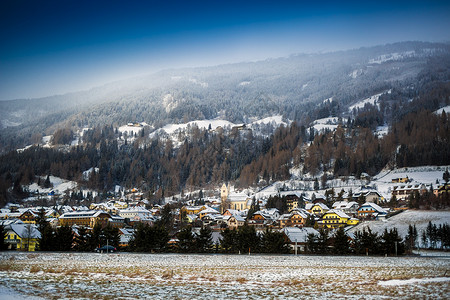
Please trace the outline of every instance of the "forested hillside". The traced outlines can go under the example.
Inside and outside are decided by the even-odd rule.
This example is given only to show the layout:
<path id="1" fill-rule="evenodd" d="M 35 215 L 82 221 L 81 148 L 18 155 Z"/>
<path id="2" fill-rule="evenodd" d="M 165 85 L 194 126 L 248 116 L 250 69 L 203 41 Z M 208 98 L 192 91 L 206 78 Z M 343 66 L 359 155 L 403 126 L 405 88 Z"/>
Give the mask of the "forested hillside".
<path id="1" fill-rule="evenodd" d="M 35 142 L 37 137 L 53 134 L 58 128 L 70 127 L 75 130 L 85 127 L 112 126 L 117 127 L 128 122 L 145 122 L 156 129 L 166 124 L 219 117 L 235 123 L 247 123 L 254 119 L 280 114 L 286 119 L 306 124 L 315 119 L 347 113 L 347 107 L 357 101 L 390 89 L 396 90 L 391 96 L 394 103 L 408 101 L 419 93 L 434 87 L 429 83 L 448 78 L 450 46 L 445 44 L 413 42 L 395 44 L 322 54 L 303 54 L 264 61 L 232 64 L 213 67 L 162 71 L 148 76 L 114 83 L 83 92 L 38 99 L 7 101 L 0 102 L 0 151 L 12 150 Z M 333 98 L 332 106 L 321 105 L 325 99 Z"/>

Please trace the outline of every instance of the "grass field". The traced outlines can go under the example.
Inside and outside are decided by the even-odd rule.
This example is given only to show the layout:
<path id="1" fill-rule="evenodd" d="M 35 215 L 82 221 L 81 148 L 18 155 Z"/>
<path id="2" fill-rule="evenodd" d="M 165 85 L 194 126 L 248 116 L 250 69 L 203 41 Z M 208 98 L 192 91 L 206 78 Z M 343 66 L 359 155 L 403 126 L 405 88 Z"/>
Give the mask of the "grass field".
<path id="1" fill-rule="evenodd" d="M 336 297 L 350 299 L 388 299 L 394 298 L 414 299 L 421 298 L 450 299 L 450 257 L 362 257 L 312 256 L 222 255 L 139 254 L 126 253 L 106 254 L 80 253 L 34 253 L 2 252 L 0 256 L 0 287 L 20 293 L 25 296 L 36 296 L 48 299 L 149 299 L 296 299 L 300 298 L 312 299 Z"/>

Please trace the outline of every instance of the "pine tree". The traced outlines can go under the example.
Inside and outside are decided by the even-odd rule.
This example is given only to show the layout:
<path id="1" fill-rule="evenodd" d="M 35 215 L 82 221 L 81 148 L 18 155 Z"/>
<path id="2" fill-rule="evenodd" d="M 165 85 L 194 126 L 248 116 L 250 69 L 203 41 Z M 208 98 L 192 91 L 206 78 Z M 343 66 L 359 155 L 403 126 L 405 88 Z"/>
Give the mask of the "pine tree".
<path id="1" fill-rule="evenodd" d="M 450 179 L 450 174 L 448 170 L 448 167 L 445 172 L 443 174 L 443 179 L 445 182 L 446 185 Z"/>
<path id="2" fill-rule="evenodd" d="M 405 245 L 406 249 L 411 250 L 415 247 L 417 239 L 417 230 L 415 224 L 413 225 L 410 224 L 408 228 L 408 232 L 406 237 L 405 238 Z"/>
<path id="3" fill-rule="evenodd" d="M 44 182 L 44 188 L 49 188 L 51 187 L 50 176 L 51 175 L 47 175 L 46 180 Z"/>
<path id="4" fill-rule="evenodd" d="M 0 225 L 0 251 L 6 250 L 7 249 L 7 245 L 5 241 L 7 232 L 5 229 L 6 228 L 2 225 Z"/>
<path id="5" fill-rule="evenodd" d="M 194 234 L 193 235 L 191 226 L 188 226 L 184 228 L 177 234 L 178 241 L 177 246 L 178 244 L 178 252 L 183 253 L 187 253 L 191 252 L 195 249 L 195 245 Z"/>
<path id="6" fill-rule="evenodd" d="M 107 241 L 107 244 L 113 246 L 117 248 L 119 247 L 120 238 L 119 229 L 115 227 L 113 227 L 109 224 L 107 224 L 107 226 L 102 229 L 102 234 L 105 240 Z M 105 244 L 106 243 L 104 240 L 103 244 Z"/>
<path id="7" fill-rule="evenodd" d="M 87 252 L 85 251 L 90 251 L 93 249 L 90 249 L 88 243 L 89 237 L 89 233 L 86 227 L 82 226 L 78 229 L 78 234 L 75 238 L 75 244 L 74 248 L 76 251 Z"/>
<path id="8" fill-rule="evenodd" d="M 283 233 L 275 231 L 273 231 L 268 228 L 267 227 L 263 234 L 261 240 L 261 244 L 262 252 L 267 253 L 288 253 L 289 249 L 287 241 Z"/>
<path id="9" fill-rule="evenodd" d="M 68 251 L 72 250 L 73 242 L 74 241 L 73 236 L 72 228 L 69 226 L 60 226 L 56 231 L 56 238 L 55 236 L 57 243 L 58 251 Z"/>
<path id="10" fill-rule="evenodd" d="M 319 236 L 317 240 L 317 247 L 318 253 L 323 254 L 327 254 L 329 249 L 328 248 L 330 239 L 329 238 L 329 232 L 328 230 L 324 228 L 320 228 L 319 231 Z"/>
<path id="11" fill-rule="evenodd" d="M 221 232 L 222 237 L 220 240 L 220 245 L 222 249 L 225 253 L 235 253 L 238 251 L 237 248 L 238 232 L 234 229 L 232 230 L 228 228 L 227 228 Z"/>
<path id="12" fill-rule="evenodd" d="M 260 244 L 260 239 L 256 232 L 255 228 L 246 224 L 243 225 L 245 226 L 241 226 L 238 231 L 237 247 L 238 249 L 241 253 L 254 252 L 259 252 Z"/>
<path id="13" fill-rule="evenodd" d="M 401 238 L 398 234 L 398 232 L 396 228 L 395 227 L 390 230 L 385 229 L 383 233 L 380 238 L 381 240 L 381 247 L 382 253 L 386 254 L 387 255 L 396 254 L 394 255 L 399 255 L 403 254 L 404 250 L 404 243 L 403 243 Z"/>
<path id="14" fill-rule="evenodd" d="M 200 229 L 200 230 L 199 234 L 195 236 L 196 250 L 201 253 L 206 253 L 211 252 L 213 244 L 212 239 L 212 232 L 210 228 L 205 226 Z"/>
<path id="15" fill-rule="evenodd" d="M 306 248 L 307 246 L 307 251 L 310 253 L 317 253 L 318 249 L 318 238 L 315 234 L 311 233 L 309 233 L 307 237 Z"/>
<path id="16" fill-rule="evenodd" d="M 350 251 L 350 245 L 349 238 L 345 232 L 343 227 L 339 227 L 334 236 L 333 251 L 333 253 L 340 255 L 344 255 L 349 253 Z"/>

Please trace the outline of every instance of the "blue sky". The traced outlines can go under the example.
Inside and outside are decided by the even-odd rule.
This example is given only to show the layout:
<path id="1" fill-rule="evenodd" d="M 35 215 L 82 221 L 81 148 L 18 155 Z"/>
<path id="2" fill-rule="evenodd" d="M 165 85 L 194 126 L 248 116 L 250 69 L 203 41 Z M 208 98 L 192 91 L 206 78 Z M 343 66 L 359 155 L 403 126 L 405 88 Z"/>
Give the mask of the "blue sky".
<path id="1" fill-rule="evenodd" d="M 415 40 L 438 42 L 450 41 L 450 1 L 338 1 L 332 2 L 280 1 L 169 1 L 106 1 L 62 0 L 56 1 L 0 0 L 0 100 L 40 97 L 86 89 L 116 80 L 153 73 L 159 70 L 169 68 L 204 66 L 243 61 L 252 61 L 289 55 L 295 53 L 327 52 L 402 41 Z"/>

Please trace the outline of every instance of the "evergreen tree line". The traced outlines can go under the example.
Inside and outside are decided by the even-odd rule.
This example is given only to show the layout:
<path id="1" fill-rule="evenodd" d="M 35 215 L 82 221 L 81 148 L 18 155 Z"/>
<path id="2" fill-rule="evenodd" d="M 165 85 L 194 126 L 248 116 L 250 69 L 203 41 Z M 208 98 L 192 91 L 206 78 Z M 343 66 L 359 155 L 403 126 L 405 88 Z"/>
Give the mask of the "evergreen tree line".
<path id="1" fill-rule="evenodd" d="M 129 244 L 129 250 L 137 252 L 168 252 L 191 253 L 249 253 L 288 253 L 289 249 L 286 239 L 283 233 L 266 229 L 262 234 L 258 234 L 254 228 L 246 224 L 238 229 L 226 229 L 221 232 L 222 237 L 217 245 L 213 241 L 212 232 L 210 228 L 206 227 L 202 227 L 198 233 L 194 233 L 191 226 L 187 226 L 180 230 L 176 235 L 176 244 L 169 243 L 170 238 L 167 229 L 159 224 L 152 226 L 145 224 L 140 224 L 136 229 Z"/>
<path id="2" fill-rule="evenodd" d="M 427 226 L 425 230 L 422 231 L 421 237 L 422 247 L 432 249 L 449 249 L 450 245 L 450 227 L 449 223 L 441 224 L 438 226 L 430 221 Z M 418 237 L 416 232 L 410 239 L 410 244 L 415 245 L 418 241 Z M 408 231 L 408 237 L 410 234 Z"/>
<path id="3" fill-rule="evenodd" d="M 313 254 L 327 254 L 346 255 L 350 254 L 363 255 L 402 255 L 405 250 L 405 245 L 396 228 L 388 230 L 386 228 L 382 235 L 379 235 L 369 229 L 355 232 L 353 241 L 352 241 L 341 226 L 332 236 L 330 231 L 324 228 L 319 229 L 319 235 L 309 234 L 307 238 L 306 245 L 307 252 Z"/>

